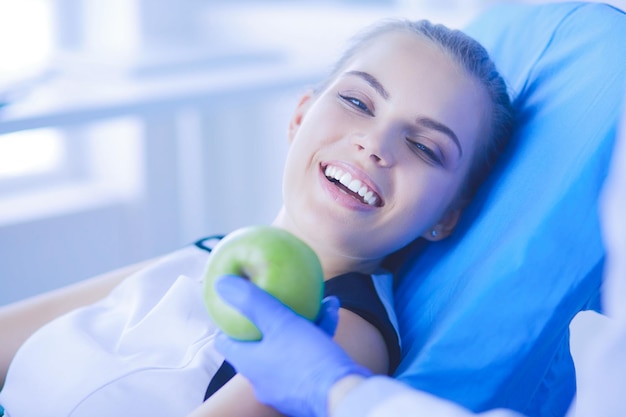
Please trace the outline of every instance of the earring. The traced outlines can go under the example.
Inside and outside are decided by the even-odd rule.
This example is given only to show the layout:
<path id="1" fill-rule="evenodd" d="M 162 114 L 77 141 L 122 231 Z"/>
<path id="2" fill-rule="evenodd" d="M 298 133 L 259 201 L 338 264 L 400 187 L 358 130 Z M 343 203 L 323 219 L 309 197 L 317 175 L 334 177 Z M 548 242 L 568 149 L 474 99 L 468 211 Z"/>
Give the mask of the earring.
<path id="1" fill-rule="evenodd" d="M 435 231 L 434 228 L 431 232 L 431 236 L 433 237 L 437 237 L 438 233 L 436 229 Z"/>

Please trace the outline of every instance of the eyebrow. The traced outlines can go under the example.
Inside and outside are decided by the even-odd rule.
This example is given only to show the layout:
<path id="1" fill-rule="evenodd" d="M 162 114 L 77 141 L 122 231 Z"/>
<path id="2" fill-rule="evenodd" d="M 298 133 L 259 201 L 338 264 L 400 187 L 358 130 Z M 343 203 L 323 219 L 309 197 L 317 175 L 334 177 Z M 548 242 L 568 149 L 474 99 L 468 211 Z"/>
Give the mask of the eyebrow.
<path id="1" fill-rule="evenodd" d="M 455 144 L 459 152 L 461 157 L 463 154 L 462 148 L 458 139 L 454 131 L 444 124 L 428 117 L 418 117 L 416 120 L 416 124 L 425 128 L 437 131 L 449 137 Z M 347 75 L 351 75 L 359 77 L 366 81 L 366 82 L 386 100 L 389 98 L 389 94 L 378 80 L 368 72 L 354 70 L 346 72 Z"/>
<path id="2" fill-rule="evenodd" d="M 449 137 L 455 144 L 458 149 L 460 157 L 463 155 L 463 151 L 457 136 L 449 127 L 433 119 L 428 117 L 418 117 L 416 120 L 416 124 L 423 127 L 440 132 Z"/>
<path id="3" fill-rule="evenodd" d="M 389 94 L 382 85 L 375 77 L 370 74 L 366 72 L 360 71 L 349 71 L 345 73 L 348 75 L 354 75 L 359 77 L 363 79 L 373 88 L 386 100 L 389 98 Z"/>

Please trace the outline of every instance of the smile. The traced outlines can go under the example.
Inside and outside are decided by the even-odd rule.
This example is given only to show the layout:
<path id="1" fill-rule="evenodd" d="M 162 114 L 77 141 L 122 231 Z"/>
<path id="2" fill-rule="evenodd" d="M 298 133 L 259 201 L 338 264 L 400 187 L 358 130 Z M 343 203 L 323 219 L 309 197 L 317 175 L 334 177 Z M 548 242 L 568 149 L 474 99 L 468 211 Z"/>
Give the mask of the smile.
<path id="1" fill-rule="evenodd" d="M 330 181 L 335 183 L 346 192 L 362 203 L 371 206 L 379 207 L 382 206 L 382 200 L 378 194 L 362 181 L 353 177 L 349 172 L 347 172 L 336 166 L 328 165 L 324 170 L 324 174 Z"/>

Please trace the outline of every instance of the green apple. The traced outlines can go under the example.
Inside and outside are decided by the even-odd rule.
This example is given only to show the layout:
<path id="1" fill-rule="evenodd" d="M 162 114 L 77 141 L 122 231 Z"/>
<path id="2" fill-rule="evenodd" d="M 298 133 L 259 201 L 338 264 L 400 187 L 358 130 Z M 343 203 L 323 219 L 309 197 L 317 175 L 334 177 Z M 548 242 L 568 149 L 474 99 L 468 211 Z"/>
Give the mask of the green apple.
<path id="1" fill-rule="evenodd" d="M 257 327 L 238 311 L 222 300 L 214 289 L 215 280 L 222 275 L 238 275 L 244 277 L 280 300 L 299 314 L 311 320 L 317 317 L 323 296 L 324 282 L 322 267 L 316 253 L 304 242 L 286 230 L 271 226 L 249 226 L 234 231 L 221 240 L 211 252 L 204 274 L 204 300 L 211 318 L 227 335 L 240 340 L 260 340 L 261 334 Z"/>

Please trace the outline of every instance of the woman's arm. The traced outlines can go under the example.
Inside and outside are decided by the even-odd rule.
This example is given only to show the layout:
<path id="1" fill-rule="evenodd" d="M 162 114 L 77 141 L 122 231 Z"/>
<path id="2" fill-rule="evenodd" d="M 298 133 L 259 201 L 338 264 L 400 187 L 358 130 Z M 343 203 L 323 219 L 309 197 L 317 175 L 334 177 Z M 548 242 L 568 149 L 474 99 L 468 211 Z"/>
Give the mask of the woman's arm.
<path id="1" fill-rule="evenodd" d="M 367 367 L 375 373 L 384 374 L 388 373 L 388 357 L 386 344 L 380 332 L 371 324 L 358 315 L 348 310 L 340 309 L 340 318 L 334 339 L 356 362 Z M 255 397 L 251 385 L 242 375 L 236 375 L 226 384 L 192 413 L 187 417 L 234 416 L 269 417 L 282 415 L 274 409 L 258 402 Z"/>
<path id="2" fill-rule="evenodd" d="M 26 299 L 15 303 L 0 307 L 0 354 L 0 389 L 3 385 L 9 365 L 18 349 L 30 335 L 45 324 L 67 312 L 79 307 L 90 304 L 103 298 L 120 282 L 126 277 L 153 261 L 151 260 L 129 266 L 65 287 Z"/>
<path id="3" fill-rule="evenodd" d="M 386 342 L 377 328 L 357 314 L 345 309 L 340 309 L 340 318 L 334 339 L 350 356 L 355 362 L 368 368 L 375 374 L 387 374 L 389 370 L 389 359 Z"/>

